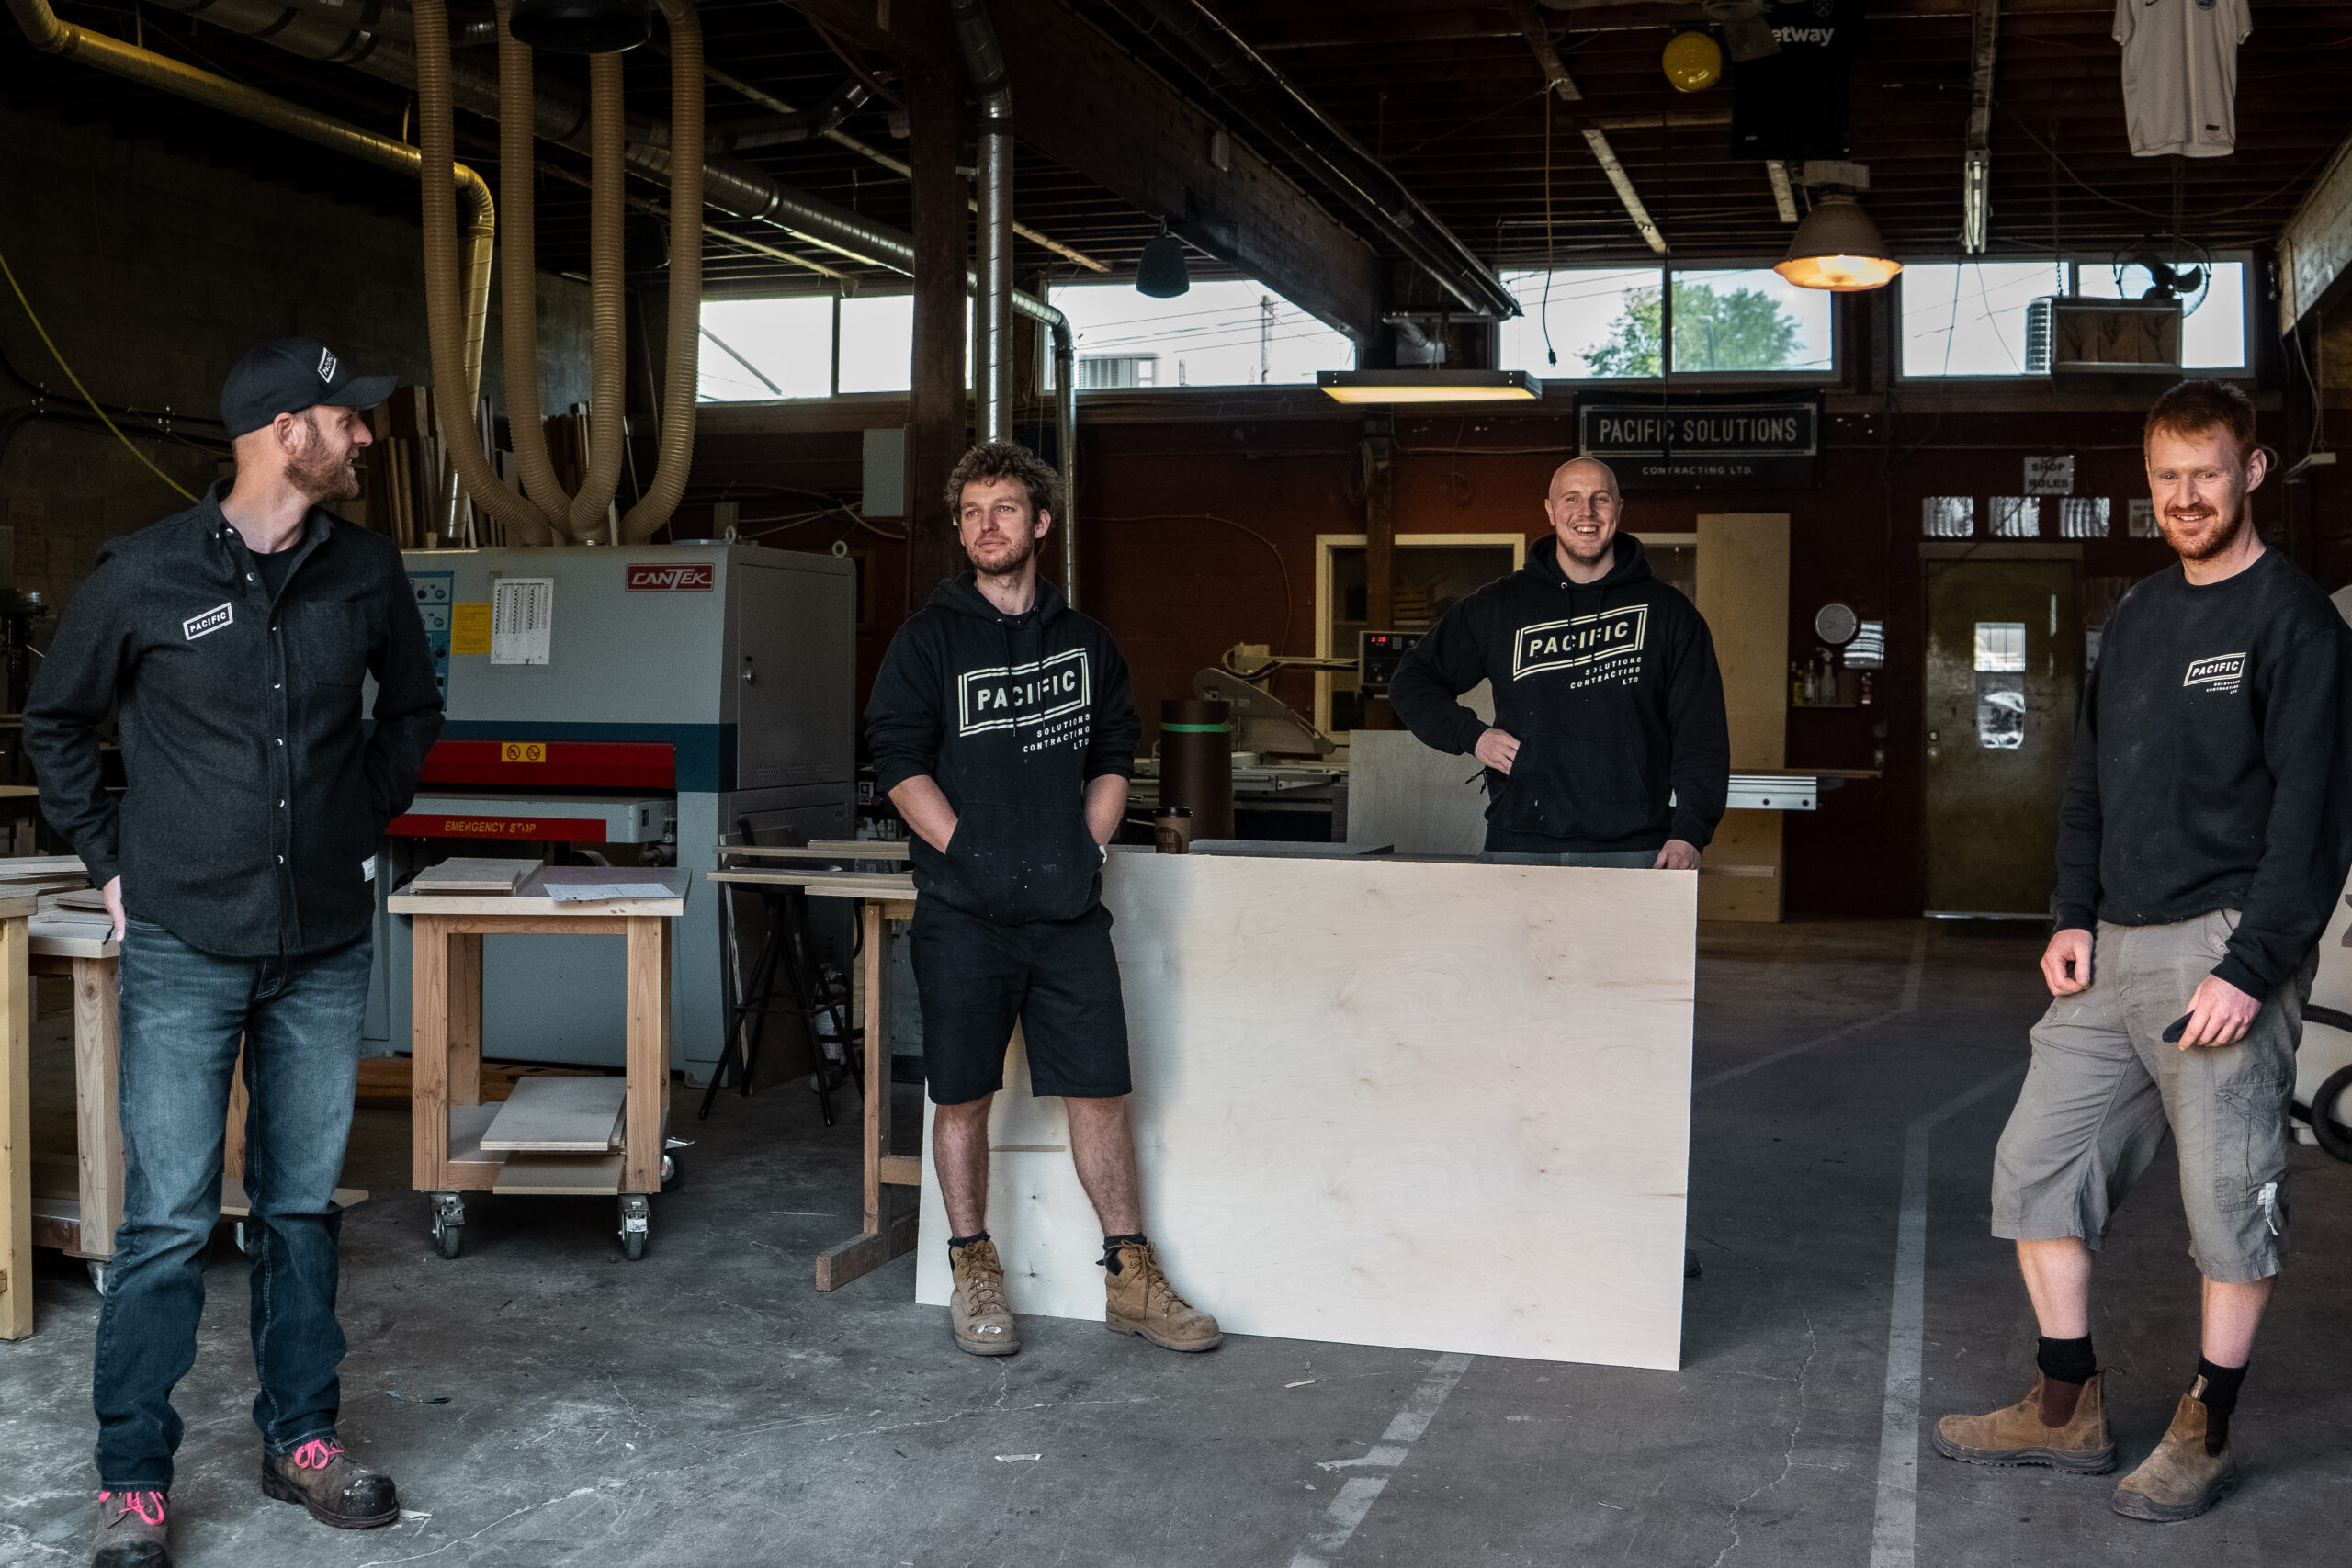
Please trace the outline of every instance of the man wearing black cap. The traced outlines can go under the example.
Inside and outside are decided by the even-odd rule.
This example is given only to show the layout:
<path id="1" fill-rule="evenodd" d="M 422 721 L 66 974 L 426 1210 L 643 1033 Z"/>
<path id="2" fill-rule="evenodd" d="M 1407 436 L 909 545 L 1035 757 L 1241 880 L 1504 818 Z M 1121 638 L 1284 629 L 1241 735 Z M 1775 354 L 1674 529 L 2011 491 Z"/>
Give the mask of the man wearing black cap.
<path id="1" fill-rule="evenodd" d="M 220 1213 L 225 1116 L 242 1041 L 250 1097 L 245 1161 L 262 1490 L 339 1529 L 371 1529 L 399 1518 L 393 1482 L 355 1464 L 337 1441 L 338 1368 L 345 1345 L 334 1314 L 340 1217 L 332 1201 L 349 1127 L 371 956 L 374 853 L 382 830 L 406 807 L 442 719 L 434 668 L 397 546 L 325 510 L 359 493 L 358 454 L 371 440 L 363 412 L 390 394 L 393 377 L 356 377 L 319 342 L 289 338 L 255 347 L 231 370 L 222 395 L 237 473 L 187 511 L 106 546 L 67 609 L 26 705 L 23 732 L 49 822 L 73 842 L 105 897 L 119 943 L 120 1117 L 127 1157 L 126 1200 L 97 1331 L 94 1398 L 99 1421 L 97 1568 L 166 1565 L 167 1496 L 182 1427 L 169 1393 L 194 1363 L 207 1244 Z M 127 789 L 104 786 L 99 728 L 116 713 Z M 378 682 L 372 734 L 362 728 L 361 682 Z"/>

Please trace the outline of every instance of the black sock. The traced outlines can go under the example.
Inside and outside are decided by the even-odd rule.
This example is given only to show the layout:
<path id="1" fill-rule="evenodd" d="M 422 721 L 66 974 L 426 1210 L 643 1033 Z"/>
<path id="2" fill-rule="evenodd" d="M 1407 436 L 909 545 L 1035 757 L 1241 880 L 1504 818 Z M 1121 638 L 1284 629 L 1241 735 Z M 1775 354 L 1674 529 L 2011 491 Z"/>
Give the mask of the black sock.
<path id="1" fill-rule="evenodd" d="M 985 1230 L 967 1236 L 951 1236 L 948 1241 L 950 1249 L 970 1246 L 978 1242 L 991 1239 L 989 1234 Z"/>
<path id="2" fill-rule="evenodd" d="M 2244 1366 L 2230 1368 L 2218 1366 L 2200 1357 L 2197 1366 L 2196 1377 L 2202 1382 L 2202 1391 L 2197 1395 L 2211 1415 L 2225 1418 L 2233 1412 L 2247 1369 Z"/>
<path id="3" fill-rule="evenodd" d="M 2079 1385 L 2086 1385 L 2098 1370 L 2090 1336 L 2075 1338 L 2040 1337 L 2036 1360 L 2038 1368 L 2047 1379 Z"/>
<path id="4" fill-rule="evenodd" d="M 1148 1237 L 1143 1232 L 1124 1235 L 1104 1236 L 1103 1257 L 1097 1262 L 1114 1275 L 1123 1271 L 1115 1249 L 1122 1245 L 1148 1246 Z"/>

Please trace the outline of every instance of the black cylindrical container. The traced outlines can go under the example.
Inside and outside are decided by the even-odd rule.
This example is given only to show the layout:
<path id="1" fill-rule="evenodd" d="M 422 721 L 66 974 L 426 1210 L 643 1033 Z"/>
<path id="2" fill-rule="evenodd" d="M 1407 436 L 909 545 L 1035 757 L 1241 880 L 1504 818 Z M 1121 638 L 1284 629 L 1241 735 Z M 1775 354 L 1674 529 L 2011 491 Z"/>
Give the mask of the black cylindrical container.
<path id="1" fill-rule="evenodd" d="M 1192 840 L 1234 838 L 1231 751 L 1230 704 L 1220 701 L 1192 699 L 1163 700 L 1159 762 L 1160 807 L 1182 807 L 1192 812 Z"/>

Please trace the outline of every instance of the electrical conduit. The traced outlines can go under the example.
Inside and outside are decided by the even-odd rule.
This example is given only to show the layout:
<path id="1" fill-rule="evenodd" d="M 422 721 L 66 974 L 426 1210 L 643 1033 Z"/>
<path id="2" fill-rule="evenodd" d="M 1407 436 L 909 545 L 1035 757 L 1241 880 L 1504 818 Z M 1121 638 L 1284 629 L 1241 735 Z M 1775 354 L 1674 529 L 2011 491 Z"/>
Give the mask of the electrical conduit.
<path id="1" fill-rule="evenodd" d="M 642 544 L 669 522 L 684 492 L 693 457 L 698 384 L 702 262 L 704 85 L 702 38 L 693 0 L 660 0 L 669 28 L 673 82 L 670 140 L 670 301 L 665 385 L 658 465 L 650 485 L 624 519 L 620 535 L 625 544 Z"/>

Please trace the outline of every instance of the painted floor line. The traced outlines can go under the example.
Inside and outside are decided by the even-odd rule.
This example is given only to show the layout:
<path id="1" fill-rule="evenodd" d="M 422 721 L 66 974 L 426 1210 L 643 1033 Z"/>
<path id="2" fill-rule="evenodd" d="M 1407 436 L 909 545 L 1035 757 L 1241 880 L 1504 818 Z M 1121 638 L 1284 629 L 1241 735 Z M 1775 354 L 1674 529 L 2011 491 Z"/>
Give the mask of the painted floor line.
<path id="1" fill-rule="evenodd" d="M 1910 1123 L 1906 1130 L 1894 1272 L 1891 1303 L 1871 1568 L 1915 1568 L 1917 1486 L 1919 1454 L 1919 1407 L 1923 1347 L 1926 1230 L 1929 1150 L 1935 1127 L 2018 1078 L 2026 1068 L 2020 1063 L 1962 1092 Z"/>
<path id="2" fill-rule="evenodd" d="M 1326 1524 L 1290 1562 L 1289 1568 L 1328 1568 L 1330 1558 L 1341 1551 L 1385 1488 L 1391 1474 L 1402 1463 L 1474 1359 L 1467 1354 L 1447 1354 L 1437 1359 L 1430 1372 L 1392 1420 L 1376 1447 L 1362 1460 L 1324 1465 L 1329 1470 L 1339 1464 L 1382 1467 L 1389 1473 L 1357 1475 L 1348 1480 L 1326 1512 Z"/>
<path id="3" fill-rule="evenodd" d="M 1924 923 L 1917 933 L 1902 991 L 1896 1007 L 1799 1043 L 1712 1075 L 1693 1084 L 1694 1094 L 1891 1021 L 1917 1010 L 1926 954 L 1928 931 Z"/>

